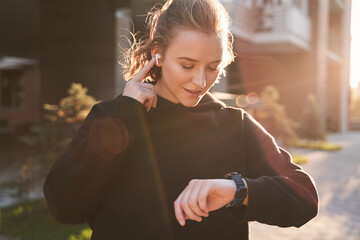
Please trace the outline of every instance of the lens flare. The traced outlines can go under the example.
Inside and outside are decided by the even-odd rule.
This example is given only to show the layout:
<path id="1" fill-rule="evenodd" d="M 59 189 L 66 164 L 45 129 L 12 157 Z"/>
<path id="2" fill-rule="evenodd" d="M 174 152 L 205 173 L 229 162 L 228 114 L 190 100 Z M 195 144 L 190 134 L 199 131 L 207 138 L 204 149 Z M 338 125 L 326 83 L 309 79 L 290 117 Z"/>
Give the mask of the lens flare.
<path id="1" fill-rule="evenodd" d="M 237 95 L 236 101 L 236 105 L 241 108 L 243 108 L 247 106 L 248 104 L 247 99 L 246 101 L 246 96 L 244 95 L 239 95 L 238 97 Z"/>
<path id="2" fill-rule="evenodd" d="M 246 99 L 247 103 L 250 104 L 255 104 L 259 101 L 259 97 L 257 93 L 253 92 L 249 92 L 251 93 L 247 94 Z"/>
<path id="3" fill-rule="evenodd" d="M 92 127 L 89 139 L 92 149 L 100 158 L 105 159 L 109 159 L 122 152 L 128 147 L 129 141 L 129 134 L 127 129 L 124 123 L 120 119 L 114 118 L 111 118 L 99 121 Z"/>

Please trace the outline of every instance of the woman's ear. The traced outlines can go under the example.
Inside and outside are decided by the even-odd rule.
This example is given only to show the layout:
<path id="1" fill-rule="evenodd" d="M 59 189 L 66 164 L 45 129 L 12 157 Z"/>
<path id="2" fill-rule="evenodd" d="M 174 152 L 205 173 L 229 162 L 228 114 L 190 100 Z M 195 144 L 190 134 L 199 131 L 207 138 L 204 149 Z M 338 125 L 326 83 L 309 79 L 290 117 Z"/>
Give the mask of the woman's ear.
<path id="1" fill-rule="evenodd" d="M 156 60 L 156 66 L 161 67 L 162 63 L 162 51 L 157 47 L 153 47 L 151 50 L 151 54 L 152 58 L 155 58 Z"/>

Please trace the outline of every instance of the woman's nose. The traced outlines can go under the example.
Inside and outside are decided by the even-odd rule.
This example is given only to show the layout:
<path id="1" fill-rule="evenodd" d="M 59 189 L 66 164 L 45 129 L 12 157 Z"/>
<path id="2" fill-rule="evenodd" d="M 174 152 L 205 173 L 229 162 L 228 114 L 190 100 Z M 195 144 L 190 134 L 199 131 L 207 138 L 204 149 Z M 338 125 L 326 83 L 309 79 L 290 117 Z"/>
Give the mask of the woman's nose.
<path id="1" fill-rule="evenodd" d="M 200 70 L 193 78 L 193 83 L 197 85 L 198 87 L 203 88 L 206 84 L 206 79 L 205 70 Z"/>

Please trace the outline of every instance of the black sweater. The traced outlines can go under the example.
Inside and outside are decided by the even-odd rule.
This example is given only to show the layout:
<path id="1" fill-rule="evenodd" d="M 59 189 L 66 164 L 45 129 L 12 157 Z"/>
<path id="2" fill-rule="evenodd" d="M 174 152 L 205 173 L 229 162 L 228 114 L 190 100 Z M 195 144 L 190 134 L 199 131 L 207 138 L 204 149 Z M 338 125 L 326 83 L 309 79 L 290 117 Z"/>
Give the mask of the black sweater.
<path id="1" fill-rule="evenodd" d="M 301 226 L 315 216 L 318 210 L 318 196 L 312 180 L 301 168 L 293 163 L 289 153 L 277 146 L 272 136 L 258 123 L 242 109 L 228 107 L 207 93 L 196 107 L 190 108 L 175 104 L 159 96 L 157 107 L 147 112 L 142 104 L 130 97 L 120 96 L 116 99 L 99 103 L 94 106 L 82 125 L 68 148 L 55 163 L 47 177 L 44 186 L 44 193 L 53 217 L 62 223 L 69 224 L 88 223 L 93 230 L 92 239 L 100 240 L 113 239 L 207 239 L 248 239 L 248 221 L 252 221 L 281 226 Z M 222 208 L 212 212 L 201 223 L 189 220 L 183 228 L 176 221 L 173 204 L 191 179 L 210 179 L 223 178 L 223 174 L 234 171 L 239 172 L 247 179 L 249 195 L 247 207 Z"/>

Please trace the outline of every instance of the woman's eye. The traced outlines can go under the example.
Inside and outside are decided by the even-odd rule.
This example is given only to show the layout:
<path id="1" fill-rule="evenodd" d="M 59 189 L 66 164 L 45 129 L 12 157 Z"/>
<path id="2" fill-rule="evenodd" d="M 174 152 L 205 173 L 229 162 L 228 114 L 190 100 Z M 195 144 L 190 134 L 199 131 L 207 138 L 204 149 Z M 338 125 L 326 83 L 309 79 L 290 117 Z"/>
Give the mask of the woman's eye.
<path id="1" fill-rule="evenodd" d="M 183 65 L 181 66 L 185 69 L 189 69 L 193 68 L 193 66 Z"/>
<path id="2" fill-rule="evenodd" d="M 216 68 L 210 67 L 208 68 L 212 71 L 218 71 L 219 69 L 219 67 L 214 67 Z"/>

